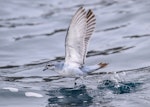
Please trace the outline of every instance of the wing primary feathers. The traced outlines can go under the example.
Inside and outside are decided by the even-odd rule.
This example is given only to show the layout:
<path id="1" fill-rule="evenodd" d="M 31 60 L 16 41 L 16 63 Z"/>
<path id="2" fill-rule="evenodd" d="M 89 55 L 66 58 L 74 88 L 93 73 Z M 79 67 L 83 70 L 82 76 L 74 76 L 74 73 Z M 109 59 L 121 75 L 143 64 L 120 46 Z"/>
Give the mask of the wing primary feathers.
<path id="1" fill-rule="evenodd" d="M 96 23 L 96 19 L 94 14 L 91 9 L 89 10 L 88 11 L 86 16 L 87 20 L 87 26 L 85 38 L 84 43 L 85 41 L 85 49 L 83 61 L 85 64 L 85 60 L 87 52 L 87 48 L 89 40 L 90 39 L 95 28 Z"/>
<path id="2" fill-rule="evenodd" d="M 68 64 L 73 65 L 71 66 L 76 66 L 80 67 L 83 63 L 84 49 L 85 51 L 84 46 L 84 41 L 83 43 L 84 39 L 86 30 L 86 12 L 84 8 L 82 7 L 80 8 L 79 8 L 75 14 L 72 19 L 67 33 L 65 44 L 66 44 L 65 47 L 66 51 L 65 52 L 66 56 L 65 54 L 65 63 Z"/>
<path id="3" fill-rule="evenodd" d="M 91 9 L 86 12 L 84 8 L 82 7 L 80 7 L 76 12 L 71 21 L 70 25 L 68 29 L 67 34 L 65 41 L 65 63 L 68 64 L 75 66 L 81 67 L 84 63 L 85 58 L 87 53 L 87 47 L 89 40 L 90 39 L 93 32 L 95 28 L 96 20 L 95 16 L 92 11 Z"/>

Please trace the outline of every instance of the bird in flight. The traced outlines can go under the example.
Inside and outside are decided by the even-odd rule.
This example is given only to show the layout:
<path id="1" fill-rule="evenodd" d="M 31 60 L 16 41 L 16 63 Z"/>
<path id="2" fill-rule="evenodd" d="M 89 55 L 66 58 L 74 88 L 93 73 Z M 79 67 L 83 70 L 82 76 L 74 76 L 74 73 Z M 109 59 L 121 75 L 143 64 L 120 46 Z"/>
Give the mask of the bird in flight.
<path id="1" fill-rule="evenodd" d="M 54 70 L 60 74 L 61 76 L 68 77 L 72 77 L 76 79 L 82 77 L 80 76 L 85 76 L 90 73 L 99 69 L 103 68 L 108 64 L 106 63 L 100 63 L 96 65 L 93 65 L 89 66 L 85 65 L 85 61 L 87 53 L 87 47 L 90 39 L 95 28 L 96 20 L 95 16 L 91 9 L 87 11 L 82 7 L 80 7 L 76 12 L 72 19 L 69 27 L 67 33 L 65 40 L 65 61 L 63 62 L 51 63 L 46 65 L 44 69 L 44 70 L 49 69 L 51 69 L 54 65 Z"/>

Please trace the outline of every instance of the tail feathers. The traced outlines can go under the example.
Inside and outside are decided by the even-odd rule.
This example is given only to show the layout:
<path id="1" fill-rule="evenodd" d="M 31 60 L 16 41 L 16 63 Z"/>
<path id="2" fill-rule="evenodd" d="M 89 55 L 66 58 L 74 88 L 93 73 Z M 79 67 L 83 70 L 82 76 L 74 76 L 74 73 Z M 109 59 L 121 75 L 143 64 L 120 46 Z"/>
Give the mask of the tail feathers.
<path id="1" fill-rule="evenodd" d="M 83 72 L 89 74 L 99 69 L 106 67 L 108 64 L 109 63 L 99 63 L 98 65 L 88 66 L 83 66 L 81 69 Z"/>

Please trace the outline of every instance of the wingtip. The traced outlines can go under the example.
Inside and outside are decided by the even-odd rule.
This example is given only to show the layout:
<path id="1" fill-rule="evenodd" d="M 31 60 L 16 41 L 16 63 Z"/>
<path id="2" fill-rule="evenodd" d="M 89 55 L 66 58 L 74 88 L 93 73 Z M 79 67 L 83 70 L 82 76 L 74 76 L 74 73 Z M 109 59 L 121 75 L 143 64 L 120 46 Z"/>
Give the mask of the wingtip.
<path id="1" fill-rule="evenodd" d="M 83 6 L 80 6 L 79 9 L 83 9 Z"/>
<path id="2" fill-rule="evenodd" d="M 87 21 L 87 22 L 92 20 L 94 22 L 96 20 L 95 15 L 91 9 L 90 8 L 87 12 L 87 15 L 86 16 L 88 20 Z"/>
<path id="3" fill-rule="evenodd" d="M 93 9 L 89 9 L 87 12 L 87 18 L 92 15 L 94 15 L 93 11 L 91 10 Z"/>
<path id="4" fill-rule="evenodd" d="M 82 5 L 77 11 L 77 12 L 81 11 L 85 11 L 85 9 Z"/>

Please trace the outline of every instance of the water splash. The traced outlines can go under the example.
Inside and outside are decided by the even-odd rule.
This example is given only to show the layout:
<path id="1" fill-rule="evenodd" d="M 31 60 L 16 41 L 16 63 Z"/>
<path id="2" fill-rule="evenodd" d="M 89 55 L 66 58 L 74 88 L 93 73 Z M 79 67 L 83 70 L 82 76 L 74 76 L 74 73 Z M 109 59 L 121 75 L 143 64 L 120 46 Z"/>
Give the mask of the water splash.
<path id="1" fill-rule="evenodd" d="M 98 89 L 103 90 L 110 90 L 115 94 L 122 94 L 136 92 L 138 89 L 142 84 L 143 83 L 135 82 L 119 82 L 115 83 L 117 82 L 110 80 L 103 80 L 105 81 L 101 81 L 103 82 L 98 85 Z"/>

